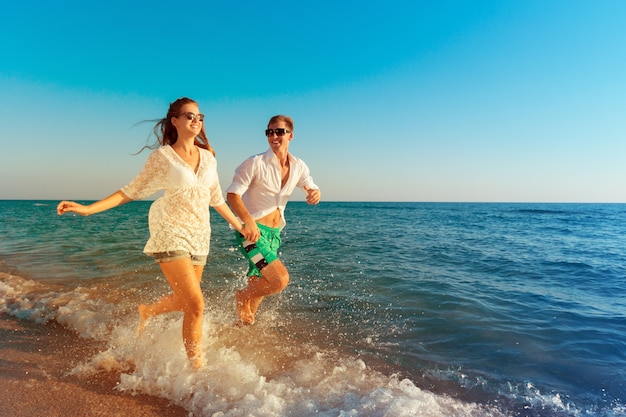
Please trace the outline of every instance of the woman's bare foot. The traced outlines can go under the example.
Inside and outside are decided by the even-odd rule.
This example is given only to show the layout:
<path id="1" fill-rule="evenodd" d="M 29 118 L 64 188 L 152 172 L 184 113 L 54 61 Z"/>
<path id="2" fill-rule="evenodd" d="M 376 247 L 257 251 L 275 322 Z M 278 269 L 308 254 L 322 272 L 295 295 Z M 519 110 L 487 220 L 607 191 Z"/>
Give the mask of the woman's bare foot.
<path id="1" fill-rule="evenodd" d="M 150 316 L 147 310 L 148 310 L 147 306 L 143 304 L 142 304 L 138 306 L 139 319 L 139 323 L 137 327 L 137 333 L 140 334 L 142 333 L 148 320 L 149 320 Z"/>
<path id="2" fill-rule="evenodd" d="M 243 294 L 245 290 L 238 290 L 235 295 L 237 312 L 239 319 L 239 323 L 245 325 L 250 325 L 254 324 L 255 320 L 254 315 L 251 310 L 250 305 L 250 299 L 245 298 Z"/>
<path id="3" fill-rule="evenodd" d="M 202 355 L 199 355 L 193 358 L 190 358 L 190 362 L 192 367 L 194 371 L 197 371 L 204 367 L 206 364 L 203 358 L 202 359 Z"/>

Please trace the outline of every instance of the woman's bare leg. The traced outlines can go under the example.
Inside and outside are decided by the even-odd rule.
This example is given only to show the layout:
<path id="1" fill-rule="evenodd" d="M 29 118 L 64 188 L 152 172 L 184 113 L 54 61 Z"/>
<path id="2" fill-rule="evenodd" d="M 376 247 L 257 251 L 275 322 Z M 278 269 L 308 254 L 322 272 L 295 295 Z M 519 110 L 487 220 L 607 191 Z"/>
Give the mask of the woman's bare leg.
<path id="1" fill-rule="evenodd" d="M 140 319 L 137 330 L 140 334 L 142 332 L 148 320 L 158 315 L 178 311 L 183 311 L 183 307 L 175 293 L 171 293 L 162 297 L 152 304 L 142 304 L 138 306 L 138 311 Z M 199 283 L 201 280 L 203 270 L 203 266 L 194 265 L 195 272 Z"/>
<path id="2" fill-rule="evenodd" d="M 177 311 L 182 311 L 182 308 L 175 294 L 170 294 L 165 296 L 164 296 L 154 303 L 146 305 L 141 303 L 138 307 L 138 311 L 140 319 L 138 324 L 137 331 L 141 333 L 149 319 L 160 314 Z"/>
<path id="3" fill-rule="evenodd" d="M 193 266 L 189 258 L 160 263 L 161 268 L 174 293 L 164 297 L 152 305 L 140 309 L 140 315 L 145 312 L 147 317 L 151 317 L 150 313 L 159 314 L 172 311 L 180 311 L 184 312 L 182 335 L 185 348 L 192 365 L 197 369 L 202 366 L 201 342 L 202 338 L 202 321 L 204 309 L 204 301 L 200 285 L 203 268 L 202 266 Z"/>

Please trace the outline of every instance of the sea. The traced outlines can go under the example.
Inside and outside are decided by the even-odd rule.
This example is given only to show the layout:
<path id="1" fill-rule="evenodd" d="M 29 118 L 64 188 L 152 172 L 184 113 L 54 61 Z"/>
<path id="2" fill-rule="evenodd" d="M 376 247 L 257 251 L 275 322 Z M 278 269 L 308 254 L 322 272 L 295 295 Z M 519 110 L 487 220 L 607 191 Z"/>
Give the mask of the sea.
<path id="1" fill-rule="evenodd" d="M 286 290 L 263 301 L 254 326 L 236 327 L 234 292 L 246 285 L 246 264 L 235 247 L 232 233 L 223 219 L 212 210 L 212 244 L 202 283 L 205 304 L 203 351 L 208 364 L 198 372 L 190 368 L 182 344 L 180 312 L 154 317 L 139 336 L 137 305 L 155 300 L 170 291 L 156 263 L 141 252 L 148 237 L 147 218 L 150 201 L 138 201 L 88 217 L 55 214 L 56 201 L 0 201 L 0 314 L 69 332 L 99 348 L 67 353 L 80 359 L 67 373 L 89 379 L 105 371 L 117 375 L 117 391 L 163 398 L 197 416 L 334 416 L 626 416 L 626 204 L 323 202 L 314 207 L 298 201 L 288 203 L 280 256 L 290 273 L 291 281 Z"/>

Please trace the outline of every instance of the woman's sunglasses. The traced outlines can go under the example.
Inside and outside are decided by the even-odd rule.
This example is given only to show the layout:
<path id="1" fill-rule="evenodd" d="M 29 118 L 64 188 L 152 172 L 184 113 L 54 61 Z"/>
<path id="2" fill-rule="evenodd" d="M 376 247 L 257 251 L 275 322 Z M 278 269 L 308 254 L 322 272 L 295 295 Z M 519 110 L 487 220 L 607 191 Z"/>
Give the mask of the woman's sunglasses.
<path id="1" fill-rule="evenodd" d="M 186 116 L 188 120 L 192 121 L 195 119 L 196 119 L 201 122 L 205 121 L 204 120 L 205 115 L 200 113 L 198 114 L 191 112 L 186 112 L 179 115 L 180 116 L 184 115 Z"/>

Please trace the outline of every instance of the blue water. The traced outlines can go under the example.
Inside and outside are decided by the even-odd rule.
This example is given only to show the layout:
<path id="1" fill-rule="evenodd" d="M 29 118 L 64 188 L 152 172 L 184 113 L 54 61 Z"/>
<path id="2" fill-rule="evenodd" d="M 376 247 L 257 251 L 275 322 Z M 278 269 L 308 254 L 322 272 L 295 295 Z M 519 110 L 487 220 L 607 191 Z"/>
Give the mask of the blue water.
<path id="1" fill-rule="evenodd" d="M 0 312 L 45 323 L 53 320 L 103 345 L 105 354 L 85 359 L 79 374 L 112 362 L 119 363 L 120 389 L 164 397 L 198 415 L 256 415 L 401 416 L 405 415 L 626 416 L 626 204 L 323 203 L 314 208 L 298 201 L 289 203 L 281 256 L 292 277 L 286 291 L 265 301 L 255 326 L 239 330 L 228 327 L 235 318 L 233 292 L 245 284 L 245 264 L 233 247 L 231 235 L 222 219 L 214 213 L 212 246 L 202 285 L 208 303 L 205 329 L 211 374 L 182 381 L 173 369 L 184 357 L 179 335 L 180 317 L 160 319 L 145 337 L 153 344 L 163 343 L 163 356 L 148 353 L 141 340 L 127 335 L 135 324 L 135 307 L 169 290 L 155 264 L 141 253 L 147 234 L 147 202 L 136 202 L 90 217 L 55 215 L 55 201 L 0 201 L 0 272 L 8 273 L 0 284 Z"/>

